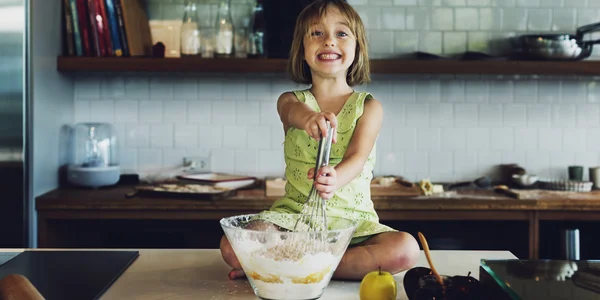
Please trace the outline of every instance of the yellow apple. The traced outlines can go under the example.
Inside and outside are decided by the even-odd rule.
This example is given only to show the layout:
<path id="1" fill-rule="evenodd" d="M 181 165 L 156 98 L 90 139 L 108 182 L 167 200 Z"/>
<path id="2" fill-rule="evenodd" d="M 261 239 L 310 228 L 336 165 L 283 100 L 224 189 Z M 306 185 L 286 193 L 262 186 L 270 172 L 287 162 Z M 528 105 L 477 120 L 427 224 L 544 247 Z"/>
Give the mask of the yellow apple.
<path id="1" fill-rule="evenodd" d="M 378 271 L 373 271 L 364 276 L 361 282 L 359 292 L 360 300 L 395 300 L 397 293 L 397 284 L 395 279 L 390 272 L 382 271 L 380 267 Z"/>

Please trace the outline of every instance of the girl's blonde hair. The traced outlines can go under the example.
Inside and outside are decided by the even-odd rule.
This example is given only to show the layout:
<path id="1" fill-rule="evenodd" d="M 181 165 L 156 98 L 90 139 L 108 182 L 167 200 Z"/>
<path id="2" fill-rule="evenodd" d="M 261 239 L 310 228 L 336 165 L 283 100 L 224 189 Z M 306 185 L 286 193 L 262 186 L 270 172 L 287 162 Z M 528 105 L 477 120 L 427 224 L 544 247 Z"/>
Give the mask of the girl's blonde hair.
<path id="1" fill-rule="evenodd" d="M 336 7 L 342 15 L 347 21 L 350 29 L 356 38 L 356 43 L 355 58 L 348 71 L 346 80 L 349 86 L 354 86 L 370 82 L 370 68 L 369 64 L 367 42 L 365 32 L 364 25 L 360 17 L 350 4 L 343 0 L 317 0 L 302 10 L 297 19 L 288 64 L 288 72 L 292 80 L 298 83 L 304 84 L 308 84 L 312 83 L 312 76 L 308 65 L 304 59 L 304 48 L 303 41 L 305 36 L 309 34 L 310 28 L 315 19 L 319 19 L 324 17 L 329 7 Z"/>

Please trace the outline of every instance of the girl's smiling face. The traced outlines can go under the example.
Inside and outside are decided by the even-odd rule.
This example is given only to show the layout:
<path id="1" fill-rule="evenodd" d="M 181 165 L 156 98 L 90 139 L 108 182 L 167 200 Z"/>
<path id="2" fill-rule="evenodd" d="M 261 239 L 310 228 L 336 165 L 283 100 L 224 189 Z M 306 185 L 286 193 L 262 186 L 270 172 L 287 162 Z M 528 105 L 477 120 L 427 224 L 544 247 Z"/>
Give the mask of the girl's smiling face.
<path id="1" fill-rule="evenodd" d="M 304 58 L 312 71 L 313 75 L 318 74 L 323 77 L 335 77 L 340 76 L 345 78 L 348 70 L 355 58 L 356 48 L 356 38 L 351 31 L 347 21 L 337 8 L 329 7 L 324 17 L 320 20 L 316 19 L 309 29 L 303 40 L 304 50 Z"/>

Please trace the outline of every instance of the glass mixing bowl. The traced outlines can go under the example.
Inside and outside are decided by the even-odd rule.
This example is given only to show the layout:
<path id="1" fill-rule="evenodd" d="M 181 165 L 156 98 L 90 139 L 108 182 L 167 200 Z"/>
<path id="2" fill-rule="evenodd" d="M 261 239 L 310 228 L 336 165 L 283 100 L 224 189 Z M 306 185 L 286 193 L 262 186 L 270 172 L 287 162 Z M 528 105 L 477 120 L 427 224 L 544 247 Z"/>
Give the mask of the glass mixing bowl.
<path id="1" fill-rule="evenodd" d="M 327 217 L 328 231 L 315 232 L 297 231 L 290 231 L 273 226 L 265 226 L 256 220 L 277 220 L 277 224 L 293 224 L 303 215 L 293 214 L 267 213 L 269 214 L 252 214 L 235 216 L 221 219 L 220 223 L 255 293 L 260 299 L 277 300 L 300 300 L 317 299 L 321 297 L 329 283 L 332 276 L 346 250 L 358 224 L 356 220 L 347 219 L 336 217 Z"/>

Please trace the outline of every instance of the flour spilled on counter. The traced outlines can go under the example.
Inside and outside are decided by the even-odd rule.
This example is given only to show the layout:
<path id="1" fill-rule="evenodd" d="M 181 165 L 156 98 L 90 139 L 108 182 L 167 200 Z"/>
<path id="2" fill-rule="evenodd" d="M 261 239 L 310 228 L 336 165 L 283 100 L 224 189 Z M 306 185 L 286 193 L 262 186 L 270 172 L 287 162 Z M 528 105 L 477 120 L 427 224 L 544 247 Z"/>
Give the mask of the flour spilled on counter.
<path id="1" fill-rule="evenodd" d="M 475 194 L 459 193 L 455 191 L 445 191 L 447 192 L 437 193 L 430 196 L 422 195 L 415 197 L 415 199 L 428 200 L 433 200 L 442 198 L 451 199 L 474 199 L 479 200 L 483 199 L 488 200 L 504 200 L 507 196 L 499 194 L 500 195 L 483 195 Z"/>
<path id="2" fill-rule="evenodd" d="M 320 251 L 304 252 L 294 243 L 286 243 L 271 245 L 267 245 L 254 241 L 246 241 L 241 245 L 240 261 L 250 282 L 255 290 L 257 296 L 270 299 L 297 299 L 299 294 L 308 299 L 318 298 L 324 291 L 340 259 L 327 250 Z"/>

